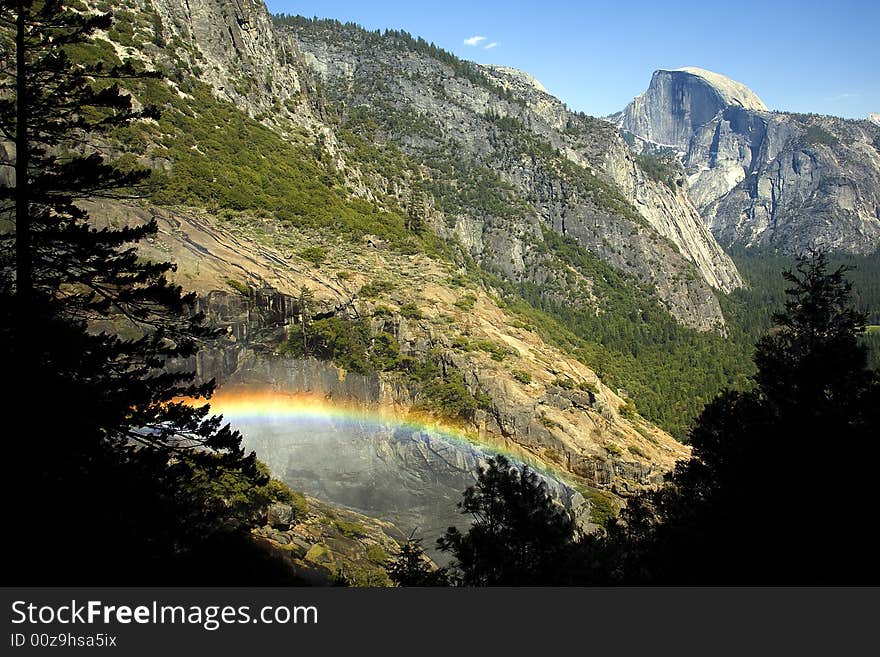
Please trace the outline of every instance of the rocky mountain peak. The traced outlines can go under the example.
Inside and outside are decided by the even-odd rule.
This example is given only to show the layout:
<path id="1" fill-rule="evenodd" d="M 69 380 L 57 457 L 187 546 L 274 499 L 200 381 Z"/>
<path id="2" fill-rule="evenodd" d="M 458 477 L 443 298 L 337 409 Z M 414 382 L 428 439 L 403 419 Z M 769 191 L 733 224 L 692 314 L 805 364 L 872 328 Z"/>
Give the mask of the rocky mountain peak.
<path id="1" fill-rule="evenodd" d="M 768 111 L 763 102 L 744 85 L 712 72 L 690 67 L 681 69 L 655 71 L 647 91 L 634 99 L 623 111 L 608 118 L 629 135 L 629 141 L 639 153 L 676 151 L 687 176 L 687 194 L 721 244 L 774 249 L 796 254 L 812 247 L 859 254 L 874 253 L 880 244 L 880 140 L 877 130 L 880 114 L 869 115 L 868 121 L 851 121 L 836 117 Z"/>
<path id="2" fill-rule="evenodd" d="M 654 72 L 648 90 L 637 97 L 621 112 L 609 117 L 617 127 L 650 141 L 685 151 L 692 136 L 724 109 L 731 107 L 757 111 L 767 111 L 766 107 L 757 95 L 744 85 L 720 74 L 694 67 L 671 70 L 660 69 Z"/>
<path id="3" fill-rule="evenodd" d="M 724 98 L 728 105 L 739 105 L 747 109 L 762 111 L 767 111 L 768 109 L 761 99 L 750 89 L 745 85 L 721 74 L 697 67 L 683 67 L 670 72 L 681 72 L 698 77 L 710 85 Z"/>
<path id="4" fill-rule="evenodd" d="M 880 113 L 869 113 L 867 116 L 867 120 L 879 126 L 880 126 Z"/>

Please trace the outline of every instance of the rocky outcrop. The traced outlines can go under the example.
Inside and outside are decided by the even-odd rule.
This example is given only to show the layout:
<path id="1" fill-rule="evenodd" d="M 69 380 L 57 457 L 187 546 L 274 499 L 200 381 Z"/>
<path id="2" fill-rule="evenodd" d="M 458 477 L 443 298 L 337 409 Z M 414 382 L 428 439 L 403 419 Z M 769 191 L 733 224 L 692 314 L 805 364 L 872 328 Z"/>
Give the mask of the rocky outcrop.
<path id="1" fill-rule="evenodd" d="M 677 71 L 656 71 L 648 90 L 610 120 L 636 137 L 632 142 L 639 152 L 654 152 L 664 147 L 673 146 L 687 173 L 687 192 L 719 243 L 798 254 L 811 247 L 860 254 L 874 253 L 880 245 L 880 129 L 869 121 L 853 121 L 832 117 L 767 111 L 758 98 L 739 83 L 690 68 Z"/>
<path id="2" fill-rule="evenodd" d="M 510 67 L 498 65 L 481 65 L 493 77 L 499 80 L 503 89 L 510 90 L 516 93 L 523 93 L 523 91 L 534 90 L 542 94 L 550 95 L 546 88 L 535 78 L 526 72 Z"/>
<path id="3" fill-rule="evenodd" d="M 880 113 L 869 113 L 867 116 L 867 120 L 872 123 L 876 125 L 880 126 Z"/>
<path id="4" fill-rule="evenodd" d="M 198 71 L 198 77 L 212 86 L 217 96 L 232 103 L 253 117 L 264 113 L 271 124 L 283 129 L 290 129 L 290 123 L 316 129 L 321 127 L 321 122 L 309 100 L 308 79 L 303 79 L 297 66 L 298 54 L 290 44 L 278 38 L 272 28 L 271 19 L 260 0 L 133 0 L 142 14 L 154 13 L 163 27 L 163 40 L 180 42 L 171 55 L 180 62 Z M 141 52 L 148 60 L 160 58 L 166 53 L 147 38 Z"/>
<path id="5" fill-rule="evenodd" d="M 268 508 L 264 524 L 251 532 L 254 540 L 274 557 L 283 561 L 298 580 L 307 585 L 325 586 L 343 583 L 353 586 L 372 587 L 392 585 L 385 568 L 389 559 L 395 557 L 407 536 L 391 523 L 336 506 L 311 496 L 300 500 L 300 508 L 296 509 L 287 504 L 275 503 Z"/>

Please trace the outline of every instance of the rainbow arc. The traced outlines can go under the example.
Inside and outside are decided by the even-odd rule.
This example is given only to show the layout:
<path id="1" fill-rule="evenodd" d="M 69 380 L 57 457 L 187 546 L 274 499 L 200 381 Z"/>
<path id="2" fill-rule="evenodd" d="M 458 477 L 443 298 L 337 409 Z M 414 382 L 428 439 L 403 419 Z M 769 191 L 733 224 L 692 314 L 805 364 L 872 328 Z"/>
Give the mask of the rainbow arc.
<path id="1" fill-rule="evenodd" d="M 411 411 L 330 400 L 322 396 L 308 393 L 289 393 L 267 390 L 220 390 L 208 401 L 212 413 L 221 415 L 233 425 L 288 422 L 293 426 L 310 426 L 321 423 L 338 427 L 350 426 L 360 429 L 400 429 L 414 433 L 423 433 L 441 438 L 464 447 L 477 450 L 488 456 L 501 454 L 516 462 L 525 463 L 534 469 L 565 482 L 566 474 L 537 460 L 533 454 L 519 447 L 488 440 L 476 434 L 440 421 L 428 415 Z"/>

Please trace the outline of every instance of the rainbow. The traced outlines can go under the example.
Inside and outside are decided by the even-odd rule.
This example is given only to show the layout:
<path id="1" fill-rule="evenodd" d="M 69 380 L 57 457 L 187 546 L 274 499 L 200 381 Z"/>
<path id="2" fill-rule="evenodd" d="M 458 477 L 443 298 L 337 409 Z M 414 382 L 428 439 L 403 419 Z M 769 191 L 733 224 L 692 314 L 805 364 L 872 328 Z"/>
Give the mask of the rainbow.
<path id="1" fill-rule="evenodd" d="M 220 389 L 208 402 L 212 414 L 222 415 L 234 427 L 238 424 L 270 423 L 286 422 L 307 426 L 314 423 L 400 429 L 437 436 L 466 448 L 478 451 L 488 456 L 503 455 L 515 462 L 528 464 L 532 469 L 563 482 L 567 480 L 566 473 L 548 466 L 522 447 L 483 438 L 474 432 L 442 422 L 428 415 L 412 411 L 331 400 L 319 395 L 307 393 L 287 393 L 270 390 L 224 390 Z"/>

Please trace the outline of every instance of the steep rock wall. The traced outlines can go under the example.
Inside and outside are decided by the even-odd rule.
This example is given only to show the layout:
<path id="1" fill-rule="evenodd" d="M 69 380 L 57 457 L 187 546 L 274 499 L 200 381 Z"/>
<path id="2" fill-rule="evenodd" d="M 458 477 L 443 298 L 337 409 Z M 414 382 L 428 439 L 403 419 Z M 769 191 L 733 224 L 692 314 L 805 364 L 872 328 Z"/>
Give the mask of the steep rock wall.
<path id="1" fill-rule="evenodd" d="M 649 153 L 670 145 L 676 150 L 687 172 L 689 196 L 719 243 L 798 254 L 812 247 L 859 254 L 872 254 L 880 245 L 880 129 L 869 121 L 853 121 L 827 116 L 771 112 L 746 88 L 722 76 L 695 73 L 696 69 L 655 72 L 647 91 L 609 120 L 635 137 L 636 150 Z"/>
<path id="2" fill-rule="evenodd" d="M 724 324 L 712 287 L 728 291 L 742 284 L 736 268 L 701 224 L 689 198 L 644 175 L 618 134 L 601 122 L 572 113 L 525 74 L 500 67 L 478 67 L 485 79 L 470 80 L 439 60 L 408 47 L 406 42 L 389 35 L 378 49 L 369 34 L 356 29 L 318 24 L 288 29 L 312 69 L 326 84 L 329 96 L 346 107 L 363 107 L 386 117 L 396 115 L 430 125 L 429 129 L 409 130 L 405 121 L 394 119 L 401 128 L 388 130 L 387 136 L 416 160 L 434 158 L 437 152 L 449 153 L 460 162 L 494 171 L 534 208 L 534 217 L 525 211 L 512 218 L 466 212 L 445 218 L 477 259 L 513 278 L 528 276 L 538 268 L 527 257 L 543 226 L 573 238 L 598 257 L 655 289 L 658 297 L 683 323 L 707 330 Z M 617 212 L 598 202 L 588 187 L 571 182 L 579 177 L 589 180 L 594 175 L 634 208 L 632 214 Z M 554 149 L 570 165 L 569 176 L 559 174 L 549 156 L 534 155 L 540 148 Z"/>

